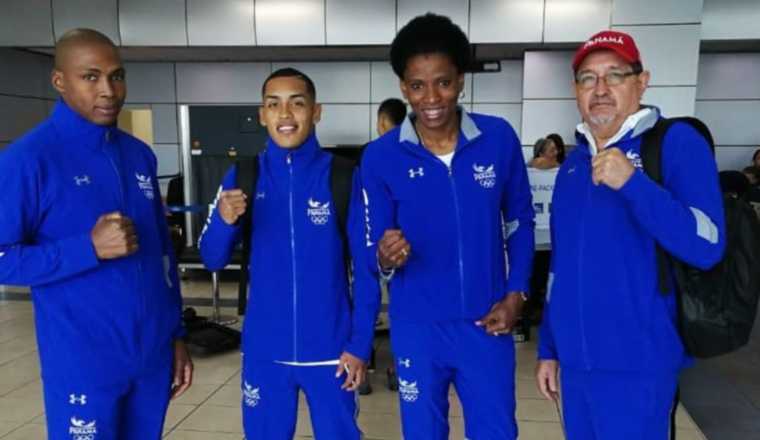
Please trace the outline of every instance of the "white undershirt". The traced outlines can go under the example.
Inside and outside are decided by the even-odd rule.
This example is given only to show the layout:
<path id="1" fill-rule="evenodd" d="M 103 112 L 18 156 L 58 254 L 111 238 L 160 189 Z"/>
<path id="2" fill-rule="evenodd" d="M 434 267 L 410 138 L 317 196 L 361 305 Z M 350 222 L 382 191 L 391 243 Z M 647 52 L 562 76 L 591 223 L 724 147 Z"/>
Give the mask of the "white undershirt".
<path id="1" fill-rule="evenodd" d="M 653 110 L 650 108 L 642 108 L 642 109 L 633 114 L 628 116 L 616 134 L 606 142 L 605 147 L 613 144 L 619 140 L 629 131 L 636 127 L 639 121 L 649 114 Z M 583 122 L 577 125 L 576 130 L 585 136 L 589 144 L 592 155 L 593 156 L 599 152 L 595 140 L 590 128 L 587 123 Z"/>
<path id="2" fill-rule="evenodd" d="M 338 365 L 340 360 L 336 359 L 334 360 L 321 361 L 309 362 L 297 362 L 279 361 L 275 361 L 275 363 L 292 366 L 301 366 L 306 367 L 315 366 L 319 366 Z"/>
<path id="3" fill-rule="evenodd" d="M 439 159 L 445 163 L 448 168 L 451 168 L 452 158 L 453 160 L 454 151 L 451 152 L 443 155 L 436 155 Z"/>

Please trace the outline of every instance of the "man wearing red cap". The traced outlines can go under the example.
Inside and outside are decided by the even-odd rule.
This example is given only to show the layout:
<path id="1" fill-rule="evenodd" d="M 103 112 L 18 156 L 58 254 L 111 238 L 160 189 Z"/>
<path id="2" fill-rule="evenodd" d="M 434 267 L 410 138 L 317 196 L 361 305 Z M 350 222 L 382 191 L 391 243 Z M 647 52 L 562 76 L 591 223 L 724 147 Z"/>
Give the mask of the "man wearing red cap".
<path id="1" fill-rule="evenodd" d="M 638 48 L 629 34 L 606 30 L 593 36 L 578 49 L 572 63 L 577 104 L 583 121 L 577 128 L 577 148 L 568 155 L 559 172 L 552 201 L 551 227 L 553 251 L 545 313 L 540 332 L 536 378 L 542 395 L 558 402 L 560 381 L 567 440 L 666 440 L 680 370 L 690 362 L 677 331 L 675 294 L 664 295 L 658 290 L 655 245 L 688 264 L 709 269 L 722 257 L 725 239 L 723 212 L 716 165 L 707 142 L 688 123 L 673 123 L 662 142 L 662 187 L 643 173 L 641 154 L 642 136 L 661 118 L 659 109 L 640 104 L 651 74 L 643 70 Z"/>

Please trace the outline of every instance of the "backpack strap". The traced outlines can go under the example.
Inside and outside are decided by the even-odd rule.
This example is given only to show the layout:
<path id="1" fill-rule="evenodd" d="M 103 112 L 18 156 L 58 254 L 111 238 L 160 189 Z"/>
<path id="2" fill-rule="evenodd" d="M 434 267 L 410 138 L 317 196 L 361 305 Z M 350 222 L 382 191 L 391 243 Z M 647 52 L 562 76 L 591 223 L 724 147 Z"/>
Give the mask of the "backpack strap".
<path id="1" fill-rule="evenodd" d="M 339 230 L 345 242 L 347 235 L 347 225 L 348 211 L 353 181 L 354 163 L 349 159 L 337 155 L 333 155 L 331 163 L 330 177 L 330 181 L 332 197 L 337 217 Z"/>
<path id="2" fill-rule="evenodd" d="M 663 142 L 664 137 L 673 120 L 664 118 L 658 120 L 655 125 L 642 135 L 641 153 L 643 168 L 646 174 L 654 181 L 658 184 L 662 186 L 662 151 L 661 147 Z M 656 250 L 657 269 L 658 277 L 658 288 L 661 294 L 665 295 L 670 291 L 669 272 L 669 266 L 666 253 L 659 244 L 655 244 Z"/>
<path id="3" fill-rule="evenodd" d="M 657 183 L 662 185 L 661 155 L 661 148 L 666 133 L 673 124 L 680 122 L 690 125 L 707 141 L 713 153 L 715 148 L 713 138 L 708 128 L 701 120 L 691 117 L 679 117 L 675 118 L 662 118 L 658 120 L 654 127 L 643 134 L 642 140 L 641 152 L 644 172 Z"/>
<path id="4" fill-rule="evenodd" d="M 242 190 L 247 198 L 247 206 L 245 212 L 238 221 L 241 226 L 242 232 L 242 247 L 240 263 L 240 274 L 238 290 L 238 315 L 244 315 L 246 310 L 248 289 L 250 275 L 249 270 L 252 230 L 253 207 L 255 200 L 255 190 L 259 175 L 259 159 L 257 155 L 252 158 L 247 158 L 241 159 L 236 162 L 236 187 Z"/>
<path id="5" fill-rule="evenodd" d="M 333 154 L 330 172 L 330 187 L 335 210 L 337 218 L 337 224 L 342 243 L 344 260 L 347 275 L 352 273 L 350 246 L 348 236 L 348 212 L 353 184 L 354 162 L 347 158 Z"/>
<path id="6" fill-rule="evenodd" d="M 642 135 L 641 153 L 643 168 L 646 174 L 659 185 L 663 186 L 662 165 L 662 147 L 665 135 L 670 127 L 675 123 L 682 122 L 690 125 L 707 141 L 714 154 L 714 142 L 711 133 L 705 124 L 698 119 L 691 117 L 678 117 L 676 118 L 660 118 L 653 127 Z M 669 257 L 660 245 L 656 243 L 656 252 L 658 276 L 658 288 L 663 295 L 667 294 L 670 290 Z"/>

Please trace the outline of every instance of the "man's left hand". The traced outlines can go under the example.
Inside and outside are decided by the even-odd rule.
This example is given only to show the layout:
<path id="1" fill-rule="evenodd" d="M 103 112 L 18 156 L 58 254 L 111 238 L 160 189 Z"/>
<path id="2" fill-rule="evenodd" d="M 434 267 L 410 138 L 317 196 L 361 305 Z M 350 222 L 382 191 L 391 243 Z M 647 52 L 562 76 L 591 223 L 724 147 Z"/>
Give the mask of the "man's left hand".
<path id="1" fill-rule="evenodd" d="M 357 357 L 347 352 L 343 352 L 339 359 L 339 361 L 336 372 L 336 378 L 344 374 L 346 375 L 346 379 L 340 388 L 347 391 L 356 391 L 362 383 L 366 380 L 366 372 L 367 368 L 364 361 Z"/>
<path id="2" fill-rule="evenodd" d="M 592 161 L 592 180 L 595 185 L 604 184 L 615 190 L 619 190 L 628 181 L 635 171 L 634 167 L 621 150 L 613 147 L 604 150 L 595 156 Z"/>
<path id="3" fill-rule="evenodd" d="M 490 312 L 484 317 L 475 323 L 477 325 L 483 327 L 486 332 L 495 336 L 511 332 L 521 314 L 524 301 L 520 292 L 509 292 L 503 300 L 493 305 Z"/>
<path id="4" fill-rule="evenodd" d="M 193 364 L 189 352 L 183 340 L 176 340 L 174 345 L 173 384 L 172 382 L 171 399 L 173 400 L 177 398 L 185 392 L 192 385 L 193 371 Z"/>

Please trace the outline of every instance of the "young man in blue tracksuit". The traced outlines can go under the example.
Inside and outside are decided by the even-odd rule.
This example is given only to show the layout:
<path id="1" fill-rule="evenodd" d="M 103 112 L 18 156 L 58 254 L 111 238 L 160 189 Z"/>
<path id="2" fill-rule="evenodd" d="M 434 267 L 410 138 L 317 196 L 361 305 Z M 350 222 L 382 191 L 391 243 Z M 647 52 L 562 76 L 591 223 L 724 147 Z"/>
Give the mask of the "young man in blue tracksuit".
<path id="1" fill-rule="evenodd" d="M 429 14 L 412 19 L 398 34 L 391 46 L 391 62 L 401 82 L 401 91 L 414 111 L 401 125 L 370 144 L 364 152 L 361 171 L 365 193 L 367 232 L 366 243 L 370 268 L 390 279 L 391 336 L 398 377 L 403 432 L 405 439 L 448 439 L 448 389 L 453 383 L 464 410 L 466 438 L 481 440 L 516 439 L 514 382 L 515 352 L 510 330 L 517 320 L 527 291 L 534 247 L 532 198 L 520 144 L 512 127 L 501 118 L 468 113 L 457 105 L 470 52 L 466 35 L 446 17 Z M 509 267 L 506 271 L 505 244 Z"/>
<path id="2" fill-rule="evenodd" d="M 225 177 L 200 240 L 201 256 L 209 270 L 223 269 L 241 236 L 240 218 L 249 203 L 253 203 L 250 292 L 243 332 L 242 408 L 245 434 L 248 440 L 288 440 L 293 437 L 296 425 L 299 389 L 305 391 L 316 439 L 354 440 L 362 437 L 355 420 L 357 415 L 356 390 L 365 378 L 379 302 L 379 287 L 364 261 L 362 207 L 358 171 L 354 177 L 346 228 L 353 259 L 353 305 L 349 293 L 345 249 L 330 183 L 332 155 L 322 151 L 313 130 L 321 114 L 313 82 L 306 75 L 294 69 L 286 68 L 272 73 L 264 83 L 260 122 L 267 128 L 269 136 L 266 149 L 255 159 L 259 161 L 259 176 L 254 189 L 255 199 L 250 201 L 236 186 L 236 168 L 232 168 Z"/>
<path id="3" fill-rule="evenodd" d="M 558 368 L 561 374 L 561 394 L 568 440 L 666 440 L 679 371 L 689 362 L 677 330 L 675 293 L 664 295 L 658 289 L 655 243 L 684 262 L 706 269 L 719 262 L 725 245 L 724 217 L 715 161 L 707 143 L 689 124 L 675 123 L 664 137 L 662 148 L 663 187 L 657 184 L 642 171 L 641 138 L 662 117 L 656 108 L 639 105 L 650 75 L 643 70 L 636 44 L 628 34 L 606 30 L 594 36 L 578 49 L 573 63 L 576 97 L 583 122 L 578 127 L 577 146 L 559 170 L 552 202 L 551 228 L 553 253 L 545 313 L 541 328 L 536 375 L 540 391 L 549 399 L 558 400 Z"/>
<path id="4" fill-rule="evenodd" d="M 108 38 L 90 29 L 69 31 L 57 42 L 52 84 L 62 94 L 50 117 L 0 154 L 0 182 L 4 195 L 0 217 L 0 284 L 31 285 L 43 384 L 48 438 L 55 440 L 88 439 L 160 439 L 169 398 L 181 394 L 190 384 L 193 369 L 184 344 L 178 279 L 156 176 L 156 159 L 147 145 L 114 127 L 125 96 L 125 73 L 115 46 Z"/>

